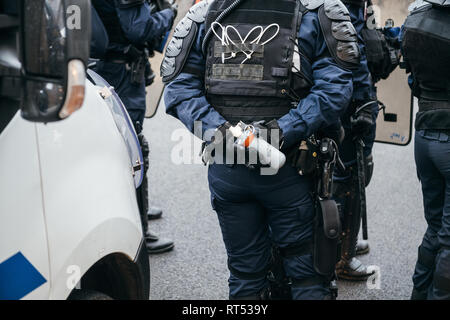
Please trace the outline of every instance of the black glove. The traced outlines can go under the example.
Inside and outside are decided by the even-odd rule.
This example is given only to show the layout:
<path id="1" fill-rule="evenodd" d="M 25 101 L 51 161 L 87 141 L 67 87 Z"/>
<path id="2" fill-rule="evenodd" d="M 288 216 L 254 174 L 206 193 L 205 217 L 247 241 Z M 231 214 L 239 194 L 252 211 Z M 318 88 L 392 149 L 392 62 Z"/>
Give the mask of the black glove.
<path id="1" fill-rule="evenodd" d="M 371 128 L 375 123 L 373 118 L 373 114 L 374 104 L 378 103 L 375 101 L 365 101 L 363 102 L 359 101 L 354 103 L 356 104 L 355 113 L 351 117 L 351 132 L 353 136 L 358 137 L 362 137 L 368 134 Z"/>
<path id="2" fill-rule="evenodd" d="M 226 159 L 215 159 L 220 156 L 215 152 L 220 150 L 225 157 L 227 150 L 227 148 L 234 147 L 234 140 L 231 134 L 228 130 L 231 128 L 231 123 L 227 122 L 217 128 L 214 133 L 212 137 L 205 137 L 207 141 L 204 141 L 202 147 L 202 160 L 204 164 L 221 162 Z"/>
<path id="3" fill-rule="evenodd" d="M 317 133 L 316 138 L 320 140 L 323 138 L 329 138 L 333 140 L 338 144 L 342 143 L 345 137 L 345 130 L 342 125 L 340 120 L 339 122 L 334 123 L 334 124 L 322 129 Z"/>
<path id="4" fill-rule="evenodd" d="M 165 0 L 161 1 L 161 10 L 167 9 L 171 9 L 174 14 L 174 19 L 176 18 L 178 11 L 178 4 L 176 4 L 174 0 Z"/>
<path id="5" fill-rule="evenodd" d="M 268 122 L 264 121 L 253 122 L 251 125 L 255 128 L 255 134 L 259 137 L 265 140 L 270 144 L 275 147 L 279 149 L 282 147 L 284 138 L 281 128 L 280 128 L 277 120 L 275 119 Z"/>

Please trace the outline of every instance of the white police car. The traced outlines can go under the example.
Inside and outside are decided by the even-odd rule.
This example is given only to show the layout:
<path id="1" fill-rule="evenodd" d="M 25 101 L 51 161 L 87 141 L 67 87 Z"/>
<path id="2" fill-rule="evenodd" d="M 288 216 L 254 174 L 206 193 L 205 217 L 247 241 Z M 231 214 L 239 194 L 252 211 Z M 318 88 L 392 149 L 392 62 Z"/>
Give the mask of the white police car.
<path id="1" fill-rule="evenodd" d="M 76 43 L 88 42 L 88 35 L 65 28 L 66 8 L 71 3 L 80 7 L 84 17 L 88 17 L 88 0 L 45 1 L 23 0 L 22 13 L 26 26 L 20 26 L 16 8 L 10 8 L 11 1 L 0 0 L 0 61 L 0 299 L 110 299 L 149 299 L 149 262 L 143 238 L 136 197 L 136 189 L 143 179 L 142 156 L 135 131 L 120 99 L 104 80 L 89 70 L 87 76 L 84 69 L 84 53 Z M 48 40 L 47 50 L 33 51 L 33 41 L 37 38 L 40 42 Z M 26 19 L 28 14 L 45 17 L 39 26 L 34 19 Z"/>

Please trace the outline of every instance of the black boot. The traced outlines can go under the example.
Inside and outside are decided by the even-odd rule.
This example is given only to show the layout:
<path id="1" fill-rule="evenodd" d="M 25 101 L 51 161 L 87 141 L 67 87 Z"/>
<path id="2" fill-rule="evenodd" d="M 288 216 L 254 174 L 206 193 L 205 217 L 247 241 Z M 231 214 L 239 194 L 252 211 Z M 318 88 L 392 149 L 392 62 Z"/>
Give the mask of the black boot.
<path id="1" fill-rule="evenodd" d="M 145 235 L 145 240 L 147 248 L 147 252 L 150 254 L 157 254 L 166 252 L 171 251 L 174 247 L 174 243 L 172 240 L 164 238 L 160 238 L 156 235 L 147 230 L 146 234 Z"/>
<path id="2" fill-rule="evenodd" d="M 369 253 L 370 252 L 370 248 L 369 244 L 367 240 L 358 240 L 356 247 L 356 255 L 364 255 Z"/>
<path id="3" fill-rule="evenodd" d="M 376 272 L 374 271 L 369 272 L 368 268 L 360 261 L 354 257 L 349 260 L 349 261 L 342 259 L 338 263 L 336 267 L 336 272 L 338 279 L 344 280 L 355 281 L 364 281 L 368 279 L 372 275 Z"/>
<path id="4" fill-rule="evenodd" d="M 151 206 L 148 211 L 147 214 L 148 220 L 155 220 L 161 218 L 163 212 L 161 208 Z"/>
<path id="5" fill-rule="evenodd" d="M 343 221 L 342 226 L 343 224 L 341 239 L 342 243 L 341 250 L 341 259 L 336 266 L 336 274 L 338 278 L 353 281 L 365 281 L 376 272 L 375 271 L 369 272 L 367 267 L 362 262 L 355 258 L 356 254 L 358 235 L 361 221 L 360 208 L 360 203 L 356 171 L 355 167 L 348 168 L 352 173 L 351 181 L 335 183 L 335 196 L 341 199 L 341 204 L 340 208 L 341 212 L 341 217 Z"/>

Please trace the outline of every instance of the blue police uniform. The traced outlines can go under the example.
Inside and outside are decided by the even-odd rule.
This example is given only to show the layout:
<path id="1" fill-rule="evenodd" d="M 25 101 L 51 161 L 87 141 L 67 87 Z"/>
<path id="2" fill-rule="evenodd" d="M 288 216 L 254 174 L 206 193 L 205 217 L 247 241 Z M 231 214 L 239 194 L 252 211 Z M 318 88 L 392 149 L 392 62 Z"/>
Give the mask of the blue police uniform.
<path id="1" fill-rule="evenodd" d="M 106 53 L 108 48 L 109 42 L 109 38 L 106 30 L 99 16 L 94 7 L 92 7 L 91 22 L 92 28 L 90 48 L 90 57 L 96 59 L 103 57 Z"/>
<path id="2" fill-rule="evenodd" d="M 412 74 L 412 89 L 419 102 L 419 109 L 416 115 L 415 128 L 415 159 L 418 177 L 422 186 L 423 200 L 425 217 L 428 226 L 418 251 L 418 257 L 413 278 L 414 289 L 411 299 L 429 299 L 450 300 L 450 97 L 448 83 L 448 75 L 450 71 L 450 65 L 448 59 L 450 53 L 449 38 L 450 31 L 449 14 L 450 1 L 427 0 L 427 1 L 413 9 L 404 24 L 401 35 L 402 48 L 407 67 Z M 418 48 L 417 43 L 424 44 Z"/>
<path id="3" fill-rule="evenodd" d="M 272 240 L 281 248 L 288 248 L 296 244 L 312 242 L 314 219 L 314 213 L 312 195 L 312 182 L 309 178 L 299 175 L 296 169 L 287 164 L 274 175 L 262 175 L 256 170 L 251 170 L 243 165 L 233 165 L 211 164 L 208 171 L 208 177 L 212 206 L 217 213 L 228 257 L 230 299 L 257 298 L 268 288 L 267 271 L 270 261 Z M 321 29 L 316 8 L 312 8 L 303 15 L 301 26 L 296 33 L 301 54 L 301 64 L 303 73 L 312 83 L 309 93 L 297 105 L 282 116 L 277 121 L 284 137 L 283 150 L 287 150 L 318 131 L 339 121 L 340 116 L 348 104 L 353 90 L 351 72 L 336 63 L 330 52 Z M 202 135 L 208 130 L 213 130 L 225 124 L 229 119 L 215 109 L 207 97 L 205 91 L 205 66 L 207 62 L 202 46 L 207 30 L 204 19 L 193 16 L 193 21 L 199 21 L 197 34 L 188 52 L 184 66 L 167 84 L 164 97 L 167 113 L 179 119 L 193 134 L 195 122 L 202 124 Z M 319 277 L 313 265 L 313 258 L 310 251 L 300 254 L 283 257 L 284 268 L 288 277 L 293 280 L 291 291 L 293 299 L 323 299 L 330 295 L 329 282 Z M 171 54 L 166 53 L 166 62 L 163 62 L 163 69 L 171 67 Z M 248 0 L 246 9 L 258 8 L 263 5 Z M 278 51 L 272 51 L 270 55 L 277 55 Z"/>
<path id="4" fill-rule="evenodd" d="M 151 9 L 147 2 L 143 1 L 126 1 L 116 0 L 112 1 L 104 0 L 94 0 L 93 3 L 105 26 L 108 32 L 110 40 L 107 55 L 111 57 L 110 59 L 106 58 L 98 62 L 95 71 L 113 86 L 124 104 L 133 122 L 138 122 L 143 123 L 146 107 L 146 96 L 144 74 L 140 83 L 132 83 L 131 79 L 130 70 L 125 62 L 126 58 L 121 56 L 125 50 L 130 44 L 141 49 L 147 43 L 151 43 L 165 35 L 170 30 L 173 23 L 174 15 L 173 10 L 167 9 L 155 13 L 151 13 Z M 122 6 L 121 2 L 129 4 Z"/>

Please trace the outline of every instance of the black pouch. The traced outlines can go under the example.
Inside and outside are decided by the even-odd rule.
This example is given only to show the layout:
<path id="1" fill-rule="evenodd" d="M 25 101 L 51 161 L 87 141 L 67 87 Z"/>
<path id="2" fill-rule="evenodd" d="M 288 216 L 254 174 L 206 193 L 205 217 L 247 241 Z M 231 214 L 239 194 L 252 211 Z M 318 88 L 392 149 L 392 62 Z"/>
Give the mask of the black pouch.
<path id="1" fill-rule="evenodd" d="M 318 146 L 314 144 L 309 141 L 302 141 L 300 145 L 292 150 L 288 153 L 288 161 L 292 167 L 296 168 L 299 174 L 303 176 L 310 176 L 314 175 L 317 171 L 318 167 Z"/>
<path id="2" fill-rule="evenodd" d="M 131 84 L 137 86 L 141 85 L 144 80 L 145 74 L 145 70 L 147 59 L 143 56 L 136 60 L 131 63 L 130 72 L 130 80 Z"/>
<path id="3" fill-rule="evenodd" d="M 149 58 L 147 49 L 140 50 L 130 44 L 129 46 L 125 48 L 123 54 L 125 55 L 126 59 L 129 63 L 128 62 L 130 77 L 130 83 L 135 86 L 141 85 L 144 81 L 145 74 L 146 70 L 146 66 L 148 62 L 148 58 Z"/>
<path id="4" fill-rule="evenodd" d="M 330 199 L 324 200 L 319 200 L 318 198 L 316 206 L 316 216 L 314 238 L 314 251 L 313 255 L 314 261 L 314 267 L 317 273 L 324 276 L 332 276 L 335 270 L 335 266 L 339 258 L 339 235 L 341 232 L 341 226 L 338 209 L 335 201 Z"/>

